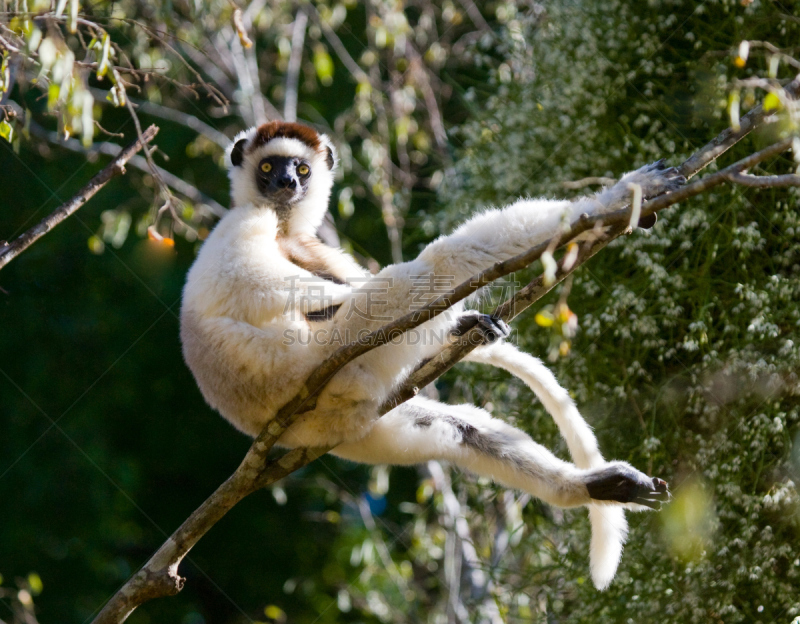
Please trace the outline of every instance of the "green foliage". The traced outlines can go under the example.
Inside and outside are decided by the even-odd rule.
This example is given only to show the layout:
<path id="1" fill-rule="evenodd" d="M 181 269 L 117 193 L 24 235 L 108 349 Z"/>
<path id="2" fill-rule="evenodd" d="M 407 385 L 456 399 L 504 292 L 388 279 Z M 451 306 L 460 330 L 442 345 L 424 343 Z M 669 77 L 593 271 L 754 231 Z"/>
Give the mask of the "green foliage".
<path id="1" fill-rule="evenodd" d="M 800 614 L 800 565 L 794 545 L 800 533 L 797 462 L 790 453 L 800 442 L 798 391 L 800 264 L 797 191 L 736 189 L 710 193 L 664 213 L 655 229 L 618 240 L 577 275 L 568 301 L 581 320 L 572 355 L 560 364 L 560 376 L 598 431 L 605 455 L 626 459 L 670 481 L 677 499 L 665 513 L 636 517 L 618 577 L 608 591 L 600 595 L 584 580 L 588 524 L 583 514 L 570 513 L 554 526 L 527 524 L 524 547 L 510 549 L 491 569 L 500 588 L 494 597 L 513 614 L 523 618 L 533 604 L 534 620 L 582 621 L 785 622 Z M 482 101 L 483 111 L 458 129 L 464 152 L 444 196 L 456 196 L 449 213 L 454 222 L 481 205 L 502 203 L 520 194 L 564 193 L 558 183 L 591 175 L 613 175 L 665 155 L 675 165 L 725 126 L 725 94 L 716 87 L 748 76 L 723 51 L 736 48 L 740 39 L 766 39 L 781 48 L 797 38 L 798 22 L 772 6 L 678 2 L 619 3 L 585 6 L 549 3 L 546 18 L 518 20 L 527 45 L 519 44 L 509 26 L 509 57 L 495 73 L 496 93 Z M 519 409 L 518 422 L 542 438 L 540 410 L 523 409 L 525 391 L 508 399 L 502 387 L 486 393 L 502 413 Z M 529 317 L 518 323 L 519 342 L 536 351 L 547 349 L 543 333 Z M 548 560 L 529 559 L 550 538 L 565 565 L 553 576 Z M 455 381 L 457 387 L 473 396 L 488 385 L 481 371 Z M 785 160 L 764 166 L 768 173 L 783 173 L 795 166 Z M 736 153 L 763 145 L 769 136 L 756 136 Z M 754 72 L 764 72 L 769 59 L 750 57 Z M 559 445 L 550 425 L 550 443 Z"/>

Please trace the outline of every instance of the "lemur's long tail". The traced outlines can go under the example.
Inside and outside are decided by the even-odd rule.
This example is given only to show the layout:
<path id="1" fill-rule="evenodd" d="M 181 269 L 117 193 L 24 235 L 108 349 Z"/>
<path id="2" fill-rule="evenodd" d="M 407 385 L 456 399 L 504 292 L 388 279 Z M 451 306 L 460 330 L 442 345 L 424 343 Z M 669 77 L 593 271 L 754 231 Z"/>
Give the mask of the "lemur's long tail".
<path id="1" fill-rule="evenodd" d="M 514 345 L 503 341 L 473 350 L 466 360 L 492 365 L 506 370 L 526 383 L 533 391 L 553 418 L 566 442 L 576 467 L 584 469 L 602 466 L 605 462 L 599 451 L 596 439 L 591 429 L 580 414 L 568 393 L 558 382 L 550 370 L 538 359 L 517 349 Z M 609 585 L 615 574 L 627 535 L 627 525 L 623 507 L 591 504 L 588 509 L 592 530 L 592 538 L 590 554 L 592 580 L 598 589 L 603 590 Z"/>

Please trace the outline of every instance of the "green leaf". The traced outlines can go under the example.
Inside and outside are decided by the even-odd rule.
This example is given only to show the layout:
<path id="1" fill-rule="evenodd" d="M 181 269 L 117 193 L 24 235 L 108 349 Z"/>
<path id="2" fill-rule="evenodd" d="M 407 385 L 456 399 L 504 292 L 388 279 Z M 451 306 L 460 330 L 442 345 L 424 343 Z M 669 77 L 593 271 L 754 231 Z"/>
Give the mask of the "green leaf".
<path id="1" fill-rule="evenodd" d="M 778 110 L 781 108 L 781 104 L 780 99 L 775 93 L 771 92 L 765 96 L 763 103 L 763 108 L 765 111 Z"/>
<path id="2" fill-rule="evenodd" d="M 318 78 L 323 85 L 327 86 L 332 85 L 334 73 L 334 66 L 333 61 L 326 48 L 321 44 L 314 48 L 313 62 Z"/>
<path id="3" fill-rule="evenodd" d="M 102 79 L 108 71 L 110 48 L 110 37 L 107 32 L 103 37 L 102 51 L 96 74 L 98 79 Z"/>
<path id="4" fill-rule="evenodd" d="M 11 123 L 4 119 L 0 124 L 0 136 L 11 144 L 12 138 L 13 140 L 14 129 Z"/>
<path id="5" fill-rule="evenodd" d="M 41 579 L 39 575 L 35 572 L 31 572 L 28 576 L 27 580 L 30 590 L 33 595 L 40 595 L 43 589 L 43 584 Z"/>

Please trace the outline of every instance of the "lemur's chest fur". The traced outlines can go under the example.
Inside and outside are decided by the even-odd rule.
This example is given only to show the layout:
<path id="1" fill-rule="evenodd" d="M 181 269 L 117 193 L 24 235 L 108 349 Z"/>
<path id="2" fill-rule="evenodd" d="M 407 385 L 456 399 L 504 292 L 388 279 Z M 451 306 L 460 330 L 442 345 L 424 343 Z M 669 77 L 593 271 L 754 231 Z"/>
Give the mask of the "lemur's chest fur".
<path id="1" fill-rule="evenodd" d="M 344 257 L 341 251 L 325 244 L 317 238 L 312 236 L 296 236 L 291 238 L 278 237 L 277 241 L 280 252 L 289 262 L 323 280 L 342 285 L 346 284 L 348 280 L 358 276 L 353 274 L 353 263 Z M 342 304 L 336 304 L 314 311 L 310 311 L 305 314 L 306 318 L 309 322 L 314 322 L 330 320 L 340 308 Z"/>

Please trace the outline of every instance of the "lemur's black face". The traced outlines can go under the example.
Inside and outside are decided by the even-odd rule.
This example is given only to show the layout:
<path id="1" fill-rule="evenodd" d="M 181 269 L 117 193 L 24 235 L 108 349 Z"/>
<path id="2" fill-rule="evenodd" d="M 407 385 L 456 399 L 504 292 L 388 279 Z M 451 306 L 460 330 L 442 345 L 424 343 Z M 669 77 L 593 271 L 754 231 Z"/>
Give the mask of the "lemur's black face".
<path id="1" fill-rule="evenodd" d="M 305 196 L 311 175 L 311 169 L 309 163 L 303 158 L 282 156 L 268 156 L 260 161 L 255 173 L 257 186 L 260 193 L 266 197 L 278 207 L 286 207 L 297 202 Z"/>

